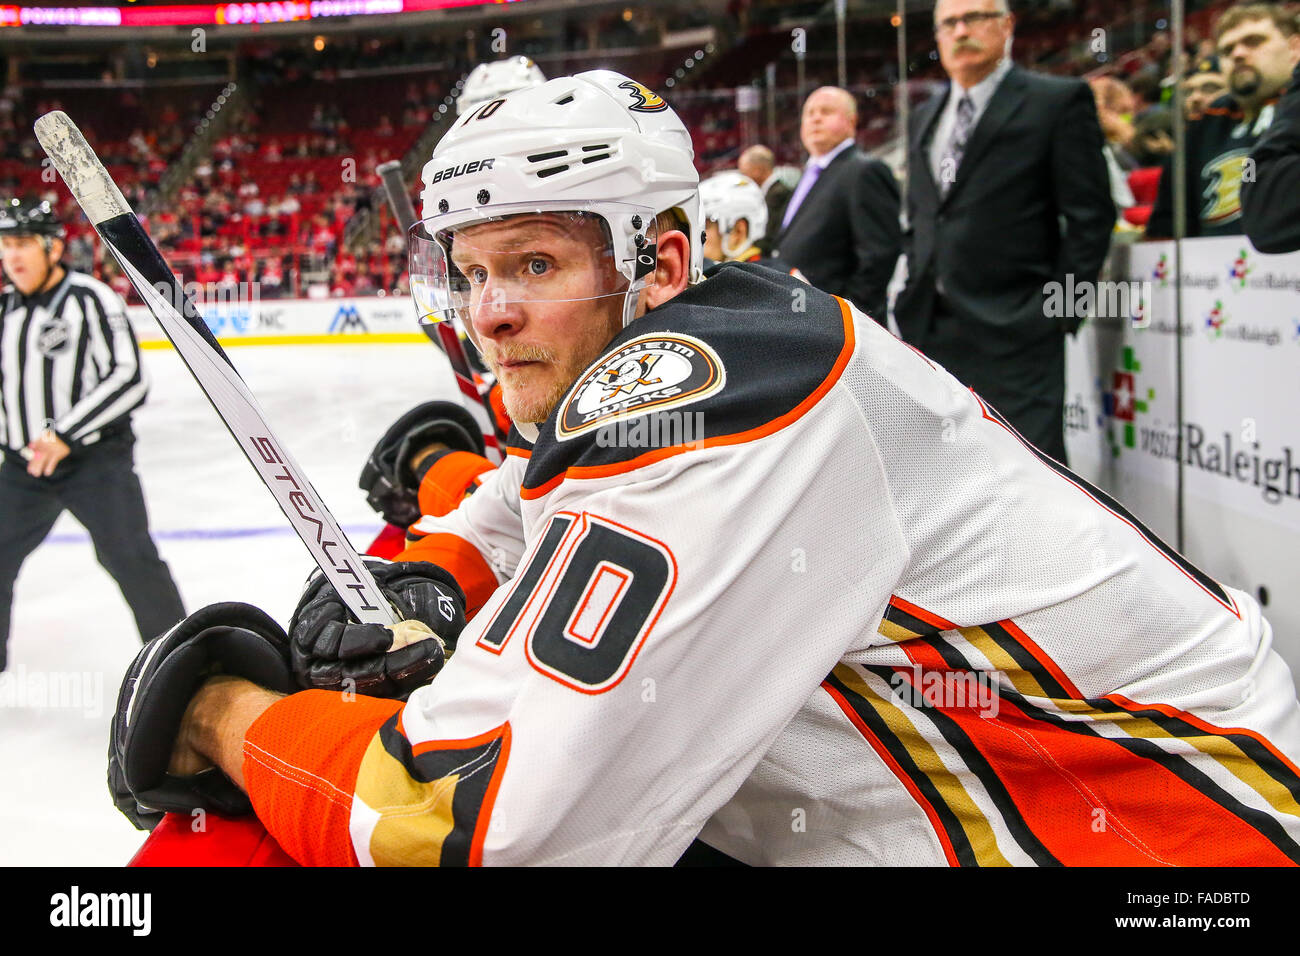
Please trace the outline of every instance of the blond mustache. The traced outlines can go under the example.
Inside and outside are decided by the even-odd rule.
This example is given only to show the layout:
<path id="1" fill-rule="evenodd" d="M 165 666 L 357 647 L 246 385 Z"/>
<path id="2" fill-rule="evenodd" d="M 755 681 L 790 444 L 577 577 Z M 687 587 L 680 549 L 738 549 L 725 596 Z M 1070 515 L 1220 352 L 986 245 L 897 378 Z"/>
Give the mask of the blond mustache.
<path id="1" fill-rule="evenodd" d="M 552 351 L 538 346 L 523 345 L 504 349 L 494 349 L 484 352 L 485 357 L 489 364 L 499 367 L 503 362 L 529 362 L 533 361 L 548 362 L 555 362 L 556 356 Z"/>

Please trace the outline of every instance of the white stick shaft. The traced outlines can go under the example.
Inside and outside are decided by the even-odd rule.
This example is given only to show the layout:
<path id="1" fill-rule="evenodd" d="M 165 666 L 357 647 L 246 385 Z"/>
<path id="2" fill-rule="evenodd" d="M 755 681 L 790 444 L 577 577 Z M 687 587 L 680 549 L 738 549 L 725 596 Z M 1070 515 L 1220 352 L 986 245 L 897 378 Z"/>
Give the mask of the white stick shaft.
<path id="1" fill-rule="evenodd" d="M 169 338 L 199 384 L 326 577 L 359 621 L 389 625 L 399 620 L 366 567 L 295 460 L 271 430 L 258 403 L 216 341 L 107 172 L 72 121 L 60 111 L 44 114 L 35 124 L 36 135 L 95 228 Z"/>

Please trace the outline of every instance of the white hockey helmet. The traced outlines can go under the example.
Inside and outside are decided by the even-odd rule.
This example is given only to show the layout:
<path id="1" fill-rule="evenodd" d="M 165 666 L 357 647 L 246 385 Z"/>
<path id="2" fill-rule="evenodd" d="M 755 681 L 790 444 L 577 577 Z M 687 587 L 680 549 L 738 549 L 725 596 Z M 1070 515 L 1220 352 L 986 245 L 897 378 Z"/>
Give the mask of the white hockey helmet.
<path id="1" fill-rule="evenodd" d="M 502 97 L 517 90 L 538 86 L 546 82 L 546 77 L 532 60 L 523 56 L 515 56 L 502 60 L 479 64 L 471 71 L 456 102 L 457 115 L 462 115 L 480 104 Z"/>
<path id="2" fill-rule="evenodd" d="M 468 280 L 451 261 L 451 248 L 461 229 L 526 215 L 568 216 L 575 228 L 588 228 L 593 217 L 603 228 L 610 282 L 589 296 L 623 295 L 623 324 L 632 320 L 638 292 L 654 279 L 657 256 L 656 215 L 677 209 L 690 239 L 689 281 L 702 279 L 702 222 L 690 134 L 668 104 L 645 86 L 613 71 L 593 71 L 561 78 L 493 100 L 459 118 L 441 140 L 423 171 L 423 221 L 413 226 L 410 239 L 412 291 L 423 322 L 466 317 L 471 300 Z M 543 283 L 516 282 L 505 294 L 508 299 L 544 300 Z"/>
<path id="3" fill-rule="evenodd" d="M 736 171 L 727 171 L 714 175 L 700 184 L 700 195 L 704 220 L 718 222 L 723 252 L 729 259 L 745 250 L 729 248 L 728 235 L 739 220 L 744 219 L 748 225 L 748 242 L 752 244 L 763 238 L 766 232 L 768 213 L 765 199 L 761 189 L 753 180 Z"/>

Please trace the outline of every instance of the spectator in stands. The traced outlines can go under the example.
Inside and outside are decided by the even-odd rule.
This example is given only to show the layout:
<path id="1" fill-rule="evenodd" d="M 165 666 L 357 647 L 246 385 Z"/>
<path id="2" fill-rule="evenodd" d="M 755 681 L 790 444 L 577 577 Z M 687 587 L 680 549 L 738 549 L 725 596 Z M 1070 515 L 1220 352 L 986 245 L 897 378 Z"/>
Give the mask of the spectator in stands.
<path id="1" fill-rule="evenodd" d="M 284 281 L 282 267 L 278 257 L 273 256 L 265 260 L 257 280 L 260 297 L 266 299 L 278 299 L 283 295 L 284 287 Z"/>
<path id="2" fill-rule="evenodd" d="M 772 150 L 762 145 L 755 145 L 745 150 L 740 156 L 738 162 L 738 171 L 755 182 L 763 192 L 768 213 L 768 222 L 774 226 L 782 221 L 786 207 L 793 191 L 774 174 L 775 162 Z M 772 246 L 771 236 L 775 233 L 775 228 L 755 244 L 764 255 L 768 254 Z"/>
<path id="3" fill-rule="evenodd" d="M 1206 109 L 1202 119 L 1187 125 L 1186 148 L 1187 237 L 1242 234 L 1240 191 L 1244 163 L 1248 154 L 1267 129 L 1275 112 L 1270 107 L 1285 88 L 1300 59 L 1300 34 L 1294 14 L 1275 4 L 1248 4 L 1231 7 L 1217 20 L 1215 35 L 1221 65 L 1227 76 L 1229 91 Z M 1172 158 L 1164 163 L 1156 202 L 1145 232 L 1148 239 L 1173 237 L 1173 213 Z"/>
<path id="4" fill-rule="evenodd" d="M 378 287 L 373 278 L 366 264 L 362 263 L 358 266 L 352 288 L 352 295 L 360 296 L 365 295 L 373 295 L 378 291 Z"/>
<path id="5" fill-rule="evenodd" d="M 1043 307 L 1047 282 L 1095 283 L 1107 251 L 1116 216 L 1102 151 L 1103 139 L 1092 92 L 1082 80 L 1037 75 L 1014 66 L 1009 55 L 1015 22 L 1004 0 L 939 0 L 933 13 L 940 60 L 952 83 L 915 112 L 909 135 L 909 234 L 905 239 L 909 278 L 894 307 L 902 338 L 927 353 L 993 405 L 1027 440 L 1064 462 L 1064 336 L 1076 329 L 1082 317 L 1048 318 Z"/>
<path id="6" fill-rule="evenodd" d="M 1133 95 L 1124 83 L 1115 77 L 1103 76 L 1089 81 L 1097 108 L 1099 123 L 1105 139 L 1108 153 L 1122 170 L 1137 168 L 1138 164 L 1129 151 L 1131 147 L 1134 133 L 1132 119 L 1136 101 Z"/>
<path id="7" fill-rule="evenodd" d="M 1150 110 L 1138 117 L 1134 124 L 1134 133 L 1131 143 L 1131 151 L 1140 168 L 1159 167 L 1173 151 L 1174 145 L 1172 134 L 1172 116 L 1167 109 L 1159 108 Z"/>
<path id="8" fill-rule="evenodd" d="M 1197 59 L 1183 82 L 1184 104 L 1184 113 L 1189 122 L 1200 120 L 1208 106 L 1228 91 L 1227 83 L 1221 71 L 1217 54 Z"/>
<path id="9" fill-rule="evenodd" d="M 800 136 L 809 155 L 801 178 L 788 203 L 778 230 L 773 223 L 772 255 L 799 269 L 810 283 L 827 292 L 843 296 L 880 321 L 884 322 L 887 286 L 900 252 L 899 189 L 889 166 L 862 153 L 854 143 L 858 109 L 851 93 L 836 87 L 820 87 L 809 96 L 803 107 Z"/>
<path id="10" fill-rule="evenodd" d="M 1286 253 L 1300 250 L 1300 66 L 1296 66 L 1290 87 L 1277 106 L 1273 123 L 1252 152 L 1250 157 L 1256 164 L 1254 179 L 1242 184 L 1243 227 L 1249 239 L 1259 251 L 1269 253 Z"/>
<path id="11" fill-rule="evenodd" d="M 1112 198 L 1119 213 L 1136 204 L 1127 180 L 1126 172 L 1137 167 L 1137 163 L 1128 152 L 1133 136 L 1133 130 L 1128 118 L 1131 108 L 1131 94 L 1123 84 L 1111 77 L 1098 77 L 1089 82 L 1095 101 L 1100 125 L 1104 138 L 1103 153 L 1106 163 Z"/>
<path id="12" fill-rule="evenodd" d="M 1154 112 L 1162 112 L 1166 110 L 1161 101 L 1161 83 L 1158 77 L 1147 71 L 1140 71 L 1129 80 L 1128 85 L 1135 98 L 1135 106 L 1134 119 L 1135 127 L 1141 119 Z"/>

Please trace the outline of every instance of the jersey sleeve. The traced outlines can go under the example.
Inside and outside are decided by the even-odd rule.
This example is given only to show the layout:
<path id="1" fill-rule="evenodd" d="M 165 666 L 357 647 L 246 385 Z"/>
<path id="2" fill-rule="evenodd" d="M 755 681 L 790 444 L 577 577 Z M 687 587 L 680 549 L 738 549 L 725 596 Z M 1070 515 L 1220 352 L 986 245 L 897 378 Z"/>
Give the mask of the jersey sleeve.
<path id="1" fill-rule="evenodd" d="M 421 516 L 443 516 L 456 508 L 481 485 L 486 473 L 494 468 L 491 462 L 479 455 L 464 451 L 448 451 L 436 457 L 424 471 L 419 483 L 418 496 Z"/>
<path id="2" fill-rule="evenodd" d="M 438 473 L 467 489 L 466 480 L 475 487 L 472 495 L 462 491 L 460 504 L 440 515 L 427 514 L 408 529 L 408 544 L 395 560 L 432 562 L 451 572 L 467 595 L 467 617 L 477 613 L 498 586 L 512 574 L 523 552 L 523 537 L 518 494 L 526 458 L 510 454 L 499 468 L 493 469 L 480 459 L 481 464 L 454 455 L 445 457 L 448 473 Z M 452 503 L 451 487 L 431 488 L 429 473 L 420 486 L 421 506 L 441 507 Z"/>

